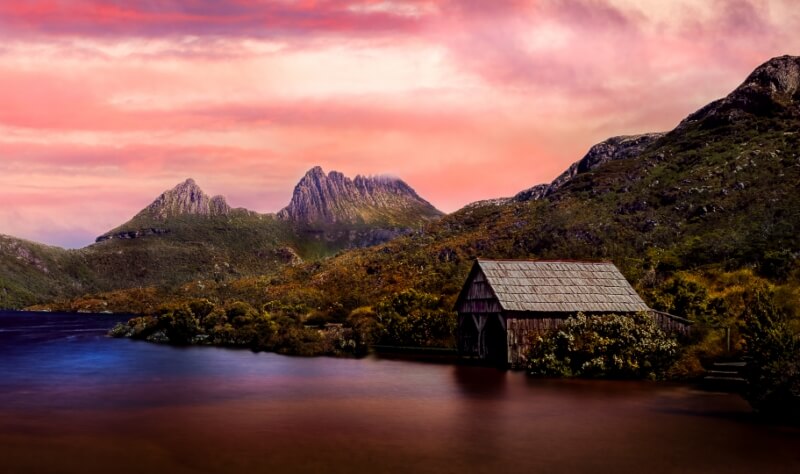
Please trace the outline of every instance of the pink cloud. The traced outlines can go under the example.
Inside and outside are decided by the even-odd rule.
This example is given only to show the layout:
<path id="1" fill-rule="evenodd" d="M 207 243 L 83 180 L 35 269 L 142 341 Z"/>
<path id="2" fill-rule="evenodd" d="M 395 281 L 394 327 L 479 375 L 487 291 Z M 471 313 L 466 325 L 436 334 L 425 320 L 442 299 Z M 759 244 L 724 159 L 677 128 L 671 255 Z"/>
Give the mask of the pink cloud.
<path id="1" fill-rule="evenodd" d="M 0 231 L 72 245 L 77 239 L 45 230 L 56 229 L 82 236 L 99 234 L 129 218 L 162 191 L 191 175 L 210 193 L 227 195 L 231 204 L 265 212 L 281 209 L 302 173 L 316 164 L 351 175 L 391 173 L 402 177 L 438 207 L 450 212 L 472 201 L 513 194 L 522 189 L 552 179 L 594 143 L 613 135 L 669 129 L 690 112 L 735 88 L 753 68 L 770 57 L 800 51 L 800 15 L 790 0 L 763 0 L 644 2 L 629 0 L 445 0 L 328 0 L 312 1 L 182 0 L 117 2 L 96 0 L 0 2 L 0 191 Z"/>
<path id="2" fill-rule="evenodd" d="M 413 16 L 398 13 L 390 9 L 358 8 L 375 4 L 369 1 L 355 1 L 323 0 L 312 2 L 239 1 L 235 0 L 171 0 L 155 2 L 139 0 L 120 2 L 96 0 L 73 0 L 66 2 L 55 0 L 32 0 L 24 2 L 4 2 L 0 7 L 0 16 L 7 30 L 19 33 L 54 35 L 71 35 L 107 37 L 137 36 L 142 37 L 172 37 L 184 35 L 205 36 L 235 36 L 262 37 L 303 35 L 309 31 L 355 34 L 413 30 L 417 23 Z M 399 2 L 413 6 L 415 2 Z"/>

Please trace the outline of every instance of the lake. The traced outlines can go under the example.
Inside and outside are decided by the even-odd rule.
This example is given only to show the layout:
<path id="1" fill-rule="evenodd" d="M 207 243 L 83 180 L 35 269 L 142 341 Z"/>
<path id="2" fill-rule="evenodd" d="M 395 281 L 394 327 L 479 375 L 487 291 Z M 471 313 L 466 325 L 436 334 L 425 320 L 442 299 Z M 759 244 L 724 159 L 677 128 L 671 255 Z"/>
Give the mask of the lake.
<path id="1" fill-rule="evenodd" d="M 704 392 L 683 385 L 631 382 L 537 380 L 518 373 L 478 367 L 373 358 L 360 359 L 304 358 L 204 347 L 178 348 L 104 336 L 119 316 L 0 313 L 0 473 L 136 473 L 147 472 L 192 473 L 320 472 L 475 473 L 596 472 L 636 473 L 699 472 L 800 472 L 800 429 L 757 423 L 747 404 L 736 395 Z"/>

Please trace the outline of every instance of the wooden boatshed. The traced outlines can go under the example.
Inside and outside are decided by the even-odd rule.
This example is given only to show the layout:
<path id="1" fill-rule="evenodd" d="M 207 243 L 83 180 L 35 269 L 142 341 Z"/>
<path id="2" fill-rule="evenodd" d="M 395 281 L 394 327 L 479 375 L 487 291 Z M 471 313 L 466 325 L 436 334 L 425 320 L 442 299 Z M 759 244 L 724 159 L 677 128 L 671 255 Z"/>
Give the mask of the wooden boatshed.
<path id="1" fill-rule="evenodd" d="M 558 261 L 487 260 L 478 259 L 473 266 L 456 303 L 458 318 L 457 338 L 459 351 L 462 357 L 479 359 L 499 365 L 515 367 L 522 362 L 529 347 L 527 341 L 536 334 L 558 327 L 567 318 L 580 312 L 586 314 L 629 314 L 650 310 L 614 264 L 606 262 L 601 263 Z"/>

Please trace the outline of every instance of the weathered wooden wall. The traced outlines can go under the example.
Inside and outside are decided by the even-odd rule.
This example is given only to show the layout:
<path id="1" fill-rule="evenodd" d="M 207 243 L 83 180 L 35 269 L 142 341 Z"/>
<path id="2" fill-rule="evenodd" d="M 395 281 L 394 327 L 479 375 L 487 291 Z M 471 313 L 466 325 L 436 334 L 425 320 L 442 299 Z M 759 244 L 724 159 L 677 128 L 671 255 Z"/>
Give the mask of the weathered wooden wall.
<path id="1" fill-rule="evenodd" d="M 662 329 L 668 333 L 676 333 L 687 337 L 691 332 L 692 323 L 690 320 L 663 312 L 654 310 L 650 310 L 649 313 L 654 319 L 661 329 Z"/>
<path id="2" fill-rule="evenodd" d="M 471 274 L 464 291 L 460 297 L 456 308 L 459 314 L 457 336 L 459 353 L 463 357 L 470 358 L 487 359 L 491 355 L 495 360 L 498 352 L 498 334 L 504 344 L 505 320 L 501 315 L 502 309 L 482 271 L 479 270 Z M 492 334 L 487 334 L 487 328 L 491 325 L 490 332 Z M 504 353 L 505 348 L 501 348 Z"/>
<path id="3" fill-rule="evenodd" d="M 466 313 L 475 314 L 488 313 L 497 314 L 502 312 L 500 305 L 483 273 L 479 270 L 468 284 L 464 298 L 460 300 L 456 309 L 460 313 Z"/>
<path id="4" fill-rule="evenodd" d="M 530 349 L 530 342 L 533 338 L 546 332 L 557 328 L 563 324 L 565 318 L 561 317 L 518 317 L 508 317 L 506 321 L 507 326 L 508 354 L 508 363 L 511 368 L 521 368 L 525 361 L 527 353 Z"/>

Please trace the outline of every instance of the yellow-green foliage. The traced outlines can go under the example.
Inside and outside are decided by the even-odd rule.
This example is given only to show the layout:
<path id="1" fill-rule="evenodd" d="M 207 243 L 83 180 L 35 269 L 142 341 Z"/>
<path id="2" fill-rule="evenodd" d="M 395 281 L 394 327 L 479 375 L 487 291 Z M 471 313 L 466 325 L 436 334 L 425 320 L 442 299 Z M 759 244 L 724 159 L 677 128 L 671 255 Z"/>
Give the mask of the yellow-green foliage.
<path id="1" fill-rule="evenodd" d="M 765 285 L 753 287 L 744 294 L 745 307 L 743 318 L 743 331 L 746 349 L 748 387 L 745 395 L 755 409 L 763 413 L 785 420 L 800 421 L 800 331 L 796 315 L 792 315 L 778 305 L 774 290 Z"/>
<path id="2" fill-rule="evenodd" d="M 532 375 L 591 377 L 631 378 L 663 378 L 679 353 L 677 341 L 668 337 L 647 314 L 587 316 L 579 314 L 566 320 L 562 327 L 544 335 L 534 337 L 528 357 L 527 368 Z"/>

